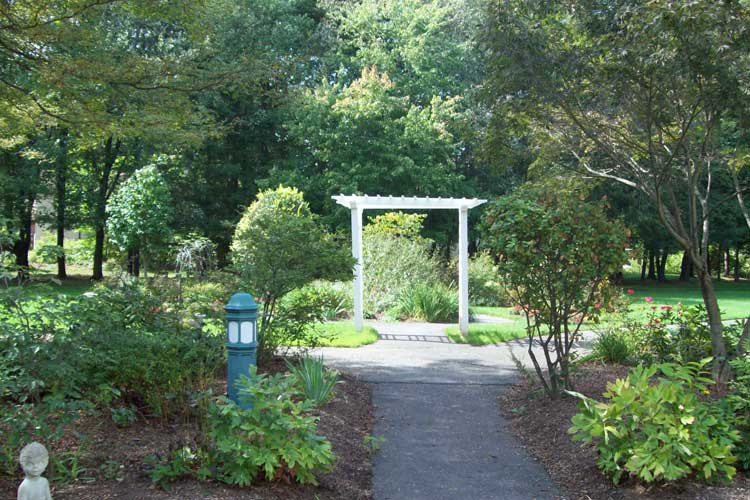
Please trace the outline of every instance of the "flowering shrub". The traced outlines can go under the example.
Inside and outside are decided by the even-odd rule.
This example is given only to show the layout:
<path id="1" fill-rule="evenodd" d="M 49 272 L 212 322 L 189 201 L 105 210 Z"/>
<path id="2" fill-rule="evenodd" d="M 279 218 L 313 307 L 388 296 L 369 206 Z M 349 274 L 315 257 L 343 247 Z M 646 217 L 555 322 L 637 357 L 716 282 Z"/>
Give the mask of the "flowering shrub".
<path id="1" fill-rule="evenodd" d="M 666 305 L 652 305 L 645 322 L 631 321 L 626 323 L 625 328 L 632 347 L 634 356 L 640 361 L 647 363 L 655 363 L 671 361 L 684 362 L 700 360 L 711 355 L 710 332 L 707 325 L 707 314 L 702 304 L 686 308 L 680 304 L 676 306 Z"/>

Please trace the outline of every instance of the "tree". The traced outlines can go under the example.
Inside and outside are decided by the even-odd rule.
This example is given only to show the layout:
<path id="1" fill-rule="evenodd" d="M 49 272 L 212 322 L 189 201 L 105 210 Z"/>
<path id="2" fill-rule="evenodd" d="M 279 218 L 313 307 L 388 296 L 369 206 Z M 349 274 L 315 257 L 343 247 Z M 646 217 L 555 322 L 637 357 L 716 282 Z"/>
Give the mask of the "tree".
<path id="1" fill-rule="evenodd" d="M 484 10 L 481 2 L 472 0 L 366 0 L 343 2 L 329 2 L 328 20 L 339 41 L 327 58 L 339 82 L 349 85 L 366 68 L 375 66 L 380 72 L 388 74 L 395 84 L 397 96 L 407 96 L 418 106 L 428 106 L 433 97 L 465 96 L 473 87 L 481 82 L 483 68 L 481 51 L 476 50 L 476 39 Z"/>
<path id="2" fill-rule="evenodd" d="M 710 202 L 715 171 L 728 163 L 721 142 L 721 124 L 737 101 L 743 73 L 736 71 L 738 59 L 744 58 L 748 7 L 743 3 L 699 1 L 692 2 L 636 1 L 602 3 L 583 0 L 548 2 L 507 0 L 497 5 L 488 38 L 493 55 L 491 83 L 497 112 L 519 112 L 530 119 L 538 134 L 550 139 L 575 158 L 576 171 L 622 183 L 645 194 L 650 199 L 662 224 L 688 256 L 698 277 L 709 318 L 714 359 L 713 376 L 719 382 L 728 376 L 727 353 L 720 313 L 707 260 L 710 237 Z"/>
<path id="3" fill-rule="evenodd" d="M 179 223 L 183 232 L 197 231 L 211 238 L 217 245 L 217 255 L 220 265 L 225 265 L 233 230 L 248 203 L 256 194 L 260 179 L 266 178 L 272 165 L 288 157 L 291 145 L 283 140 L 283 122 L 290 108 L 298 105 L 296 98 L 297 89 L 315 82 L 321 56 L 327 49 L 326 40 L 331 39 L 318 29 L 325 13 L 319 3 L 306 0 L 240 0 L 210 11 L 203 22 L 210 23 L 211 43 L 217 58 L 223 61 L 234 61 L 237 68 L 225 84 L 201 91 L 194 96 L 195 100 L 208 110 L 219 125 L 220 134 L 206 134 L 199 147 L 185 150 L 180 164 L 183 168 L 169 170 L 170 184 L 177 186 L 181 199 L 175 208 L 180 212 Z M 276 188 L 277 181 L 262 185 Z"/>
<path id="4" fill-rule="evenodd" d="M 279 301 L 284 295 L 317 279 L 334 280 L 351 280 L 354 262 L 347 248 L 325 231 L 311 211 L 301 192 L 296 189 L 280 186 L 274 190 L 269 190 L 259 193 L 256 200 L 248 207 L 236 228 L 231 247 L 233 263 L 240 272 L 242 282 L 262 304 L 260 319 L 258 354 L 261 360 L 265 362 L 277 346 L 274 336 L 274 313 Z"/>
<path id="5" fill-rule="evenodd" d="M 328 215 L 326 222 L 334 222 L 333 217 L 341 216 L 330 197 L 334 194 L 363 192 L 399 195 L 445 195 L 462 190 L 460 174 L 456 173 L 452 160 L 455 146 L 454 137 L 447 131 L 447 125 L 455 116 L 455 99 L 434 98 L 428 106 L 420 107 L 411 104 L 409 99 L 395 95 L 395 85 L 386 74 L 379 73 L 375 68 L 368 68 L 349 86 L 322 84 L 313 90 L 305 91 L 286 124 L 288 139 L 298 146 L 297 153 L 280 163 L 262 184 L 266 186 L 280 182 L 301 187 L 311 197 L 314 210 Z"/>
<path id="6" fill-rule="evenodd" d="M 597 315 L 608 299 L 607 282 L 609 276 L 619 271 L 626 260 L 625 247 L 627 240 L 625 227 L 617 221 L 609 220 L 601 206 L 584 202 L 584 193 L 559 187 L 527 185 L 496 201 L 485 209 L 482 225 L 483 243 L 499 260 L 498 266 L 501 277 L 515 303 L 523 307 L 527 325 L 530 357 L 548 395 L 554 399 L 559 397 L 561 389 L 573 389 L 570 377 L 571 349 L 585 318 Z M 533 349 L 536 341 L 542 346 L 546 375 Z"/>
<path id="7" fill-rule="evenodd" d="M 172 234 L 170 226 L 172 219 L 172 198 L 168 188 L 156 165 L 150 165 L 136 171 L 114 194 L 106 208 L 107 216 L 107 229 L 110 233 L 109 240 L 122 251 L 128 251 L 128 271 L 138 277 L 140 268 L 141 252 L 148 257 L 154 255 L 158 249 L 171 242 Z"/>

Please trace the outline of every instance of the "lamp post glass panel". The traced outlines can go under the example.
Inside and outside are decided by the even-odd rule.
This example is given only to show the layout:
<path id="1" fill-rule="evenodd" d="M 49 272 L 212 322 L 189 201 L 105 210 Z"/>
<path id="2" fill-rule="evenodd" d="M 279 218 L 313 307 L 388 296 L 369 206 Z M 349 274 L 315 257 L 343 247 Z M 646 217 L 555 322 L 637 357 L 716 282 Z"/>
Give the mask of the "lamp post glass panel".
<path id="1" fill-rule="evenodd" d="M 227 345 L 228 355 L 227 388 L 228 397 L 241 407 L 247 409 L 251 408 L 253 404 L 240 402 L 236 383 L 241 375 L 247 375 L 251 365 L 257 365 L 257 312 L 258 306 L 250 294 L 240 292 L 233 295 L 225 307 L 226 315 Z"/>

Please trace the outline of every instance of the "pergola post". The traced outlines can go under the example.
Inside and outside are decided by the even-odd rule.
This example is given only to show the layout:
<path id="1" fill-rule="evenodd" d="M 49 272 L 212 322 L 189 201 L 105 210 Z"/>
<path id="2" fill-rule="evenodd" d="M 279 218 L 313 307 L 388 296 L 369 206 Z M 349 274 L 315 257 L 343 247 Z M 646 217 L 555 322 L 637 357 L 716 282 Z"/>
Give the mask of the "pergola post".
<path id="1" fill-rule="evenodd" d="M 459 329 L 461 334 L 465 337 L 468 335 L 469 315 L 468 282 L 468 207 L 463 206 L 459 208 L 459 239 L 458 243 L 459 263 Z"/>
<path id="2" fill-rule="evenodd" d="M 362 234 L 362 219 L 363 209 L 352 203 L 351 210 L 352 242 L 352 255 L 355 259 L 354 272 L 354 295 L 353 299 L 354 311 L 354 324 L 356 332 L 361 332 L 363 328 L 363 273 Z"/>

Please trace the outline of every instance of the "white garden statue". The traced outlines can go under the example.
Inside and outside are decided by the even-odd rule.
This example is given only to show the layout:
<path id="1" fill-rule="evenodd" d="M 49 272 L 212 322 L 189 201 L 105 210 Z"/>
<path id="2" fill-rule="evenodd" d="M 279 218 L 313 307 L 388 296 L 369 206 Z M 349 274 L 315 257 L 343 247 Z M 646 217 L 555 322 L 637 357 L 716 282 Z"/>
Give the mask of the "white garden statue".
<path id="1" fill-rule="evenodd" d="M 44 446 L 37 442 L 32 442 L 22 449 L 20 455 L 20 463 L 26 477 L 19 487 L 17 500 L 52 500 L 49 484 L 46 478 L 41 477 L 49 462 L 49 456 L 48 452 Z"/>

